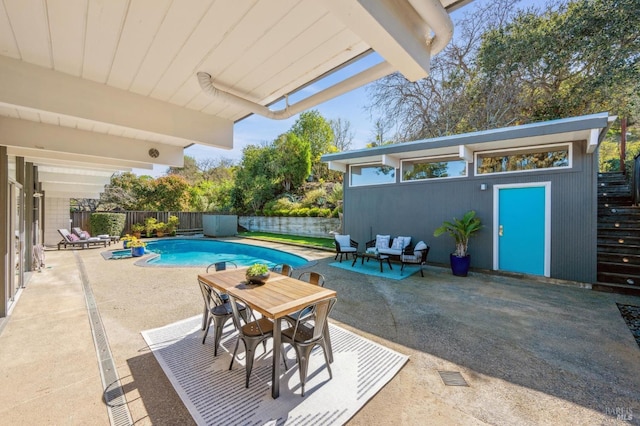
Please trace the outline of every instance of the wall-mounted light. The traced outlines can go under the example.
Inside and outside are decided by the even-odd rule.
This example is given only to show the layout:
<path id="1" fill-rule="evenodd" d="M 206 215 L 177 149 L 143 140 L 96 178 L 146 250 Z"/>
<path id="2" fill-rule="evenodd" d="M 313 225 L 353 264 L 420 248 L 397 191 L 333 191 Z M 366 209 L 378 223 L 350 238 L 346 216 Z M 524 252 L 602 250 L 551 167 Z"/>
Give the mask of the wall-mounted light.
<path id="1" fill-rule="evenodd" d="M 34 198 L 39 198 L 43 196 L 43 194 L 38 192 L 35 192 L 33 195 Z"/>
<path id="2" fill-rule="evenodd" d="M 481 184 L 480 185 L 480 189 L 481 191 L 485 191 L 487 188 L 487 184 L 483 183 Z"/>

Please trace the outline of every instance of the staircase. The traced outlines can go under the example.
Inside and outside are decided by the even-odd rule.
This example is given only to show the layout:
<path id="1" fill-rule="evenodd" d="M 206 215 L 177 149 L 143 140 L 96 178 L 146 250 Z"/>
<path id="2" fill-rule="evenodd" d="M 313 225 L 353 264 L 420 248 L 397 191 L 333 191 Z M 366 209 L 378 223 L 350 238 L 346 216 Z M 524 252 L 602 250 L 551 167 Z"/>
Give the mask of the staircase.
<path id="1" fill-rule="evenodd" d="M 597 283 L 592 285 L 593 290 L 636 295 L 640 295 L 640 207 L 633 206 L 630 186 L 625 176 L 620 172 L 611 172 L 598 174 L 598 222 L 597 255 Z"/>

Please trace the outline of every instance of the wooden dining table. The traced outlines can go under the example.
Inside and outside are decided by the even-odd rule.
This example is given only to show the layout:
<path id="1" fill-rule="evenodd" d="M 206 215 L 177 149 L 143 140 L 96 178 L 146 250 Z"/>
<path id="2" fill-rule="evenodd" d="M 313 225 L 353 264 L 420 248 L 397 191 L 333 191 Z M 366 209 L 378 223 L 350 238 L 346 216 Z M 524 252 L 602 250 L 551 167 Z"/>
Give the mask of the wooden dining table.
<path id="1" fill-rule="evenodd" d="M 198 279 L 220 291 L 241 299 L 255 311 L 274 321 L 272 385 L 272 398 L 278 398 L 279 394 L 280 363 L 281 351 L 281 321 L 286 316 L 316 302 L 337 296 L 335 291 L 274 272 L 271 272 L 269 277 L 265 284 L 260 285 L 248 283 L 245 277 L 245 269 L 231 269 L 224 271 L 198 275 Z M 330 362 L 333 357 L 330 349 Z"/>

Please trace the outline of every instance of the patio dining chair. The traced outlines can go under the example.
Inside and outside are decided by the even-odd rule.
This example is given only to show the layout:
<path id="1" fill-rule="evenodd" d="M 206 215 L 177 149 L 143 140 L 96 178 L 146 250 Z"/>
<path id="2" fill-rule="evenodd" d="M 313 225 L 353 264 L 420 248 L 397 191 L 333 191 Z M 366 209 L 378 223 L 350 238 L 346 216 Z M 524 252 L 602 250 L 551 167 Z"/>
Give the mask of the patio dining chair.
<path id="1" fill-rule="evenodd" d="M 240 341 L 242 341 L 245 347 L 245 364 L 246 374 L 245 387 L 248 388 L 254 359 L 255 349 L 262 342 L 266 354 L 266 339 L 273 337 L 273 324 L 269 319 L 264 317 L 256 319 L 252 311 L 249 311 L 249 316 L 242 316 L 240 313 L 241 304 L 236 301 L 236 297 L 229 295 L 229 304 L 232 310 L 233 320 L 238 333 L 235 347 L 229 368 L 231 370 L 236 356 Z"/>
<path id="2" fill-rule="evenodd" d="M 222 261 L 214 262 L 207 266 L 206 271 L 208 274 L 213 266 L 213 270 L 217 272 L 232 268 L 237 269 L 238 267 L 236 263 L 232 261 L 228 260 L 224 260 Z"/>
<path id="3" fill-rule="evenodd" d="M 301 385 L 301 396 L 304 396 L 305 390 L 305 384 L 307 376 L 309 359 L 315 346 L 320 346 L 323 350 L 326 366 L 331 380 L 332 374 L 330 366 L 331 352 L 328 328 L 328 318 L 337 300 L 336 298 L 331 298 L 322 300 L 306 307 L 310 312 L 306 315 L 298 317 L 294 324 L 281 332 L 281 339 L 283 347 L 285 343 L 290 344 L 295 349 L 298 366 Z M 286 358 L 282 357 L 287 369 Z"/>
<path id="4" fill-rule="evenodd" d="M 312 284 L 324 287 L 325 279 L 323 275 L 316 272 L 310 271 L 305 271 L 299 275 L 298 279 L 302 281 L 306 281 Z M 307 307 L 303 309 L 289 314 L 285 318 L 290 324 L 295 324 L 298 318 L 302 316 L 306 316 L 313 311 L 311 307 Z"/>
<path id="5" fill-rule="evenodd" d="M 281 264 L 274 266 L 271 271 L 277 272 L 283 275 L 290 277 L 292 276 L 293 268 L 291 265 L 285 264 Z"/>
<path id="6" fill-rule="evenodd" d="M 203 322 L 203 335 L 202 344 L 205 344 L 206 339 L 212 320 L 214 324 L 214 356 L 217 356 L 218 347 L 221 339 L 224 326 L 228 320 L 232 318 L 233 314 L 231 306 L 229 302 L 225 302 L 221 297 L 220 293 L 203 281 L 198 280 L 204 303 Z M 240 305 L 236 308 L 241 312 L 244 317 L 248 317 L 247 312 L 248 307 Z"/>

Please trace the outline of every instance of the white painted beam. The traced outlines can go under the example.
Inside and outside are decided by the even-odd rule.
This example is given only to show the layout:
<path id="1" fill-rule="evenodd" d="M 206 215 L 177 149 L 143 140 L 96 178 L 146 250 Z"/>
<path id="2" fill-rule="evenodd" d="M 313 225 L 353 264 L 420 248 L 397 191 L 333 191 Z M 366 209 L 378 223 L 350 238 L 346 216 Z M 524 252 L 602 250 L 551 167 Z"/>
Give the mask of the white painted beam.
<path id="1" fill-rule="evenodd" d="M 34 149 L 14 147 L 8 147 L 8 151 L 10 155 L 23 157 L 27 161 L 39 166 L 46 165 L 56 165 L 81 168 L 94 167 L 100 170 L 110 169 L 116 171 L 137 168 L 152 170 L 154 164 L 144 163 L 138 163 L 129 161 L 113 159 L 103 159 L 85 155 L 61 153 L 55 152 L 46 152 L 38 149 Z"/>
<path id="2" fill-rule="evenodd" d="M 78 154 L 95 157 L 102 159 L 114 159 L 128 162 L 127 166 L 138 167 L 133 164 L 139 163 L 146 164 L 150 162 L 179 167 L 183 165 L 184 157 L 183 148 L 179 146 L 167 145 L 123 137 L 97 133 L 76 129 L 4 117 L 0 117 L 0 144 L 12 147 L 19 147 L 51 152 L 70 154 Z M 160 152 L 157 158 L 151 157 L 148 151 L 153 148 Z"/>
<path id="3" fill-rule="evenodd" d="M 396 169 L 400 168 L 400 159 L 397 157 L 385 154 L 383 156 L 382 154 L 381 162 L 383 165 L 392 167 Z"/>
<path id="4" fill-rule="evenodd" d="M 36 111 L 45 111 L 92 121 L 178 138 L 183 140 L 183 147 L 191 142 L 228 149 L 233 148 L 233 122 L 217 117 L 108 86 L 44 68 L 4 56 L 0 56 L 0 102 L 32 109 Z"/>
<path id="5" fill-rule="evenodd" d="M 106 177 L 93 175 L 83 175 L 75 173 L 59 173 L 43 172 L 39 169 L 38 177 L 39 181 L 43 182 L 61 184 L 93 185 L 98 185 L 103 186 L 110 182 L 110 177 Z"/>
<path id="6" fill-rule="evenodd" d="M 586 150 L 587 154 L 591 154 L 594 153 L 598 146 L 600 134 L 601 129 L 591 129 L 590 132 L 587 142 Z"/>
<path id="7" fill-rule="evenodd" d="M 347 165 L 348 164 L 340 162 L 330 161 L 328 163 L 328 168 L 331 170 L 339 171 L 345 173 L 347 172 Z"/>
<path id="8" fill-rule="evenodd" d="M 359 36 L 366 42 L 388 62 L 401 72 L 405 78 L 413 82 L 429 75 L 431 55 L 429 41 L 430 29 L 411 6 L 406 1 L 388 0 L 369 1 L 347 0 L 324 0 L 323 3 L 331 13 L 343 22 L 348 28 Z"/>
<path id="9" fill-rule="evenodd" d="M 67 198 L 65 199 L 74 198 L 100 199 L 100 193 L 96 192 L 88 191 L 57 191 L 49 191 L 45 192 L 45 197 L 52 198 Z"/>
<path id="10" fill-rule="evenodd" d="M 474 153 L 472 149 L 465 145 L 459 145 L 459 157 L 464 160 L 468 163 L 473 163 L 474 155 Z"/>

